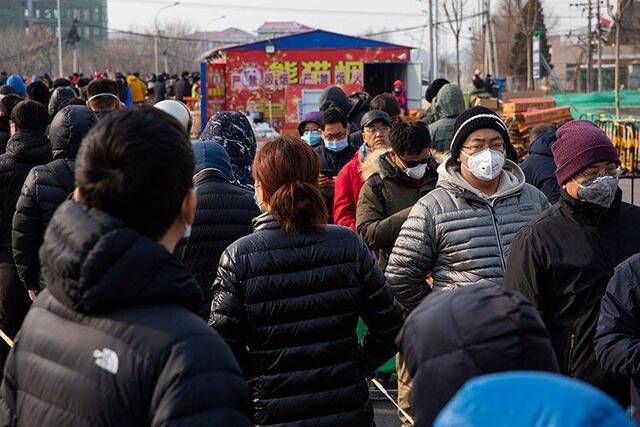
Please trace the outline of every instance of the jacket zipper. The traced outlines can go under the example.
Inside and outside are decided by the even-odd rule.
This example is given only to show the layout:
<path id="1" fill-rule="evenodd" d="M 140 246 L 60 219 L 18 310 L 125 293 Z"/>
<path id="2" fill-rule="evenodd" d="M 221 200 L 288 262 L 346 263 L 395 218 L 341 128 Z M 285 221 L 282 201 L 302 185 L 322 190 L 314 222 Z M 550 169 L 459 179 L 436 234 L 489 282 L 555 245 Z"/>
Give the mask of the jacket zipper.
<path id="1" fill-rule="evenodd" d="M 567 367 L 567 375 L 571 375 L 573 368 L 573 361 L 575 349 L 575 343 L 576 335 L 573 331 L 570 336 L 570 343 Z"/>
<path id="2" fill-rule="evenodd" d="M 503 270 L 503 272 L 506 271 L 506 262 L 504 258 L 504 253 L 500 237 L 499 228 L 498 230 L 497 222 L 495 217 L 495 213 L 491 204 L 488 204 L 489 209 L 490 211 L 496 237 L 497 240 L 501 263 Z"/>

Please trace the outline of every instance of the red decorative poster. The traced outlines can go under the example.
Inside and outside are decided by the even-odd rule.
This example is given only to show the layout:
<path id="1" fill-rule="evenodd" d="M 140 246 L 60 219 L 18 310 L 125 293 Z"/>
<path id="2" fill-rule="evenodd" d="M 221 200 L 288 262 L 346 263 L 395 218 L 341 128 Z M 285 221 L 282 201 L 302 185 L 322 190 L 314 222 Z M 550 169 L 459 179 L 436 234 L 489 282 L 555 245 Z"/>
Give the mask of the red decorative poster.
<path id="1" fill-rule="evenodd" d="M 225 102 L 226 101 L 225 94 L 226 81 L 225 76 L 225 64 L 217 63 L 209 63 L 207 66 L 207 110 L 208 115 L 207 119 L 217 112 L 226 109 Z"/>
<path id="2" fill-rule="evenodd" d="M 226 107 L 230 110 L 241 111 L 254 110 L 261 113 L 266 121 L 270 122 L 277 129 L 295 127 L 298 120 L 298 109 L 303 89 L 322 89 L 331 85 L 340 85 L 347 94 L 364 90 L 364 63 L 377 62 L 406 62 L 409 55 L 408 49 L 400 48 L 378 49 L 324 49 L 280 50 L 273 54 L 268 54 L 262 50 L 227 50 L 226 66 Z"/>

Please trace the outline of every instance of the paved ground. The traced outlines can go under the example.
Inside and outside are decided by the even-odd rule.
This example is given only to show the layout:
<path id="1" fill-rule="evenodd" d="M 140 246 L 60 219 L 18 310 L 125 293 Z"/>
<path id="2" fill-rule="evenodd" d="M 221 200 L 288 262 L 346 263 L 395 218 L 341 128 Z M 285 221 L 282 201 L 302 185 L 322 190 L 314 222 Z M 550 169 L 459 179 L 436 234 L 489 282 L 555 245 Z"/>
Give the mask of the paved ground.
<path id="1" fill-rule="evenodd" d="M 377 427 L 400 427 L 400 424 L 395 407 L 390 402 L 386 401 L 381 401 L 375 400 L 373 402 L 375 414 L 375 421 Z"/>

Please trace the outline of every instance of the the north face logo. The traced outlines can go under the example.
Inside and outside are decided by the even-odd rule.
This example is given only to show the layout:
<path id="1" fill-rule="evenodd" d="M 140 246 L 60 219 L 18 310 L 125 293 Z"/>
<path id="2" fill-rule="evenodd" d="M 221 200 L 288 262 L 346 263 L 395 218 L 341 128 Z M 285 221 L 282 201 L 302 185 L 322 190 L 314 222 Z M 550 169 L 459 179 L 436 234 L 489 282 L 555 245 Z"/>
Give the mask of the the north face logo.
<path id="1" fill-rule="evenodd" d="M 107 348 L 103 348 L 102 351 L 97 349 L 93 351 L 93 356 L 95 359 L 95 364 L 101 368 L 113 374 L 117 374 L 119 364 L 118 355 L 112 350 Z"/>

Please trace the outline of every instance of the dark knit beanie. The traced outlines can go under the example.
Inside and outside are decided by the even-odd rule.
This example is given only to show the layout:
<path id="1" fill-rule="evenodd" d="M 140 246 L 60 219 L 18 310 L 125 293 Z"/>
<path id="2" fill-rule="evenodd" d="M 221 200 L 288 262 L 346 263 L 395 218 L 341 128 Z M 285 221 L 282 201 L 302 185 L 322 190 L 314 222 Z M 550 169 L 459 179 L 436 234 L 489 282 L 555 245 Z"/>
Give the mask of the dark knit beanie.
<path id="1" fill-rule="evenodd" d="M 435 98 L 442 87 L 450 83 L 447 79 L 439 78 L 433 81 L 428 87 L 425 92 L 425 99 L 431 104 L 434 98 Z"/>
<path id="2" fill-rule="evenodd" d="M 471 133 L 481 129 L 493 129 L 500 133 L 503 139 L 505 146 L 505 153 L 508 155 L 514 151 L 511 144 L 507 128 L 503 120 L 493 111 L 485 107 L 477 106 L 468 109 L 458 116 L 454 125 L 454 134 L 451 145 L 451 158 L 456 159 L 459 157 L 463 144 Z"/>
<path id="3" fill-rule="evenodd" d="M 620 161 L 615 147 L 605 133 L 592 122 L 583 120 L 577 120 L 567 123 L 558 129 L 556 133 L 557 139 L 552 148 L 553 157 L 557 166 L 556 175 L 559 185 L 564 185 L 584 169 L 596 163 L 603 162 L 613 162 L 619 165 Z"/>

